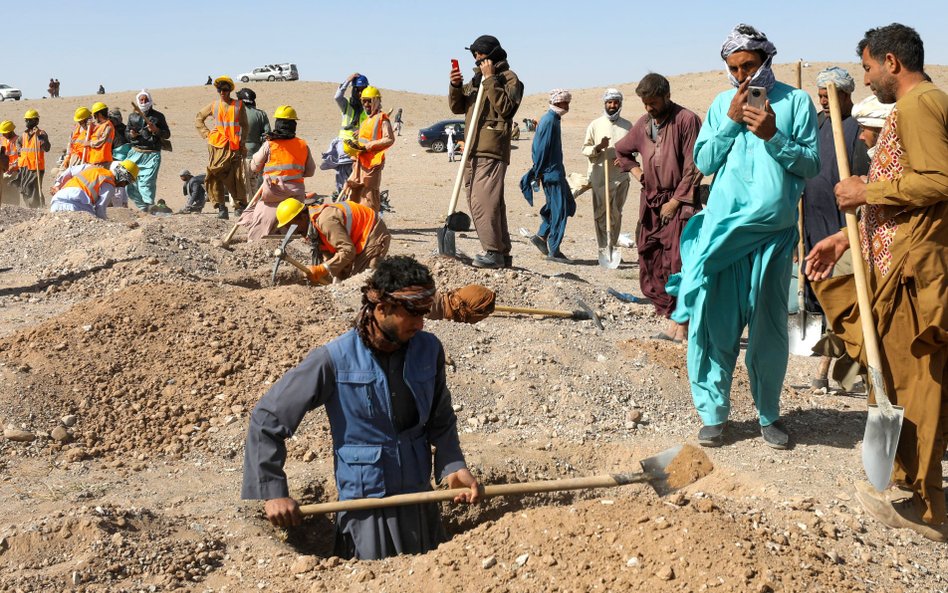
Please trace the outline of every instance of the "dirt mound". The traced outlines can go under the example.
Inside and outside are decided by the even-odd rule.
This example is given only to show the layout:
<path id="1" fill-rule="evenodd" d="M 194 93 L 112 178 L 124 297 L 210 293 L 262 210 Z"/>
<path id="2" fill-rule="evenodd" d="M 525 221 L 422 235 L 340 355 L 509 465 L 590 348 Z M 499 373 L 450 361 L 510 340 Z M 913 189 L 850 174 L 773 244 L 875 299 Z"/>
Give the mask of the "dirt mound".
<path id="1" fill-rule="evenodd" d="M 226 549 L 220 535 L 213 529 L 181 519 L 173 520 L 146 509 L 95 506 L 59 513 L 48 519 L 18 525 L 16 531 L 0 538 L 0 585 L 4 590 L 33 591 L 63 590 L 65 583 L 93 590 L 168 590 L 202 581 L 223 562 Z"/>

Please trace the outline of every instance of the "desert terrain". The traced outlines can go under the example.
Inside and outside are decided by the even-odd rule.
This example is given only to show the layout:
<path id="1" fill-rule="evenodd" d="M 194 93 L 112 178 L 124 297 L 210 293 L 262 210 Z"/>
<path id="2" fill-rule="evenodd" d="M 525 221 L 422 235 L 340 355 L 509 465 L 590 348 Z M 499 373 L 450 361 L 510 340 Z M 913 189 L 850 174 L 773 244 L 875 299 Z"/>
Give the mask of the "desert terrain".
<path id="1" fill-rule="evenodd" d="M 684 591 L 948 591 L 948 548 L 906 531 L 890 531 L 865 515 L 853 494 L 853 484 L 864 477 L 859 453 L 866 408 L 865 394 L 810 389 L 817 359 L 791 356 L 781 407 L 795 446 L 775 452 L 761 441 L 745 368 L 740 364 L 734 381 L 731 437 L 726 447 L 707 451 L 715 471 L 665 498 L 646 485 L 501 499 L 470 507 L 444 505 L 445 522 L 452 539 L 431 553 L 370 562 L 333 558 L 331 517 L 312 517 L 300 528 L 283 531 L 264 521 L 261 502 L 239 500 L 244 440 L 250 410 L 271 384 L 313 349 L 347 330 L 358 308 L 363 275 L 325 288 L 310 288 L 290 266 L 281 267 L 275 287 L 271 282 L 274 242 L 220 244 L 233 221 L 217 221 L 209 206 L 202 215 L 151 216 L 124 209 L 109 209 L 109 220 L 20 208 L 5 187 L 0 215 L 0 410 L 0 592 L 483 591 L 487 592 Z M 683 345 L 648 339 L 665 324 L 647 304 L 626 304 L 607 294 L 607 287 L 640 295 L 635 250 L 626 248 L 618 271 L 599 268 L 589 194 L 580 197 L 562 248 L 574 265 L 550 264 L 517 230 L 534 231 L 540 219 L 522 198 L 516 184 L 530 165 L 530 133 L 515 145 L 506 183 L 515 267 L 497 271 L 473 269 L 462 261 L 437 257 L 435 231 L 442 225 L 457 165 L 417 145 L 417 130 L 449 116 L 445 97 L 382 90 L 384 108 L 404 108 L 404 132 L 389 152 L 382 183 L 396 212 L 386 214 L 394 254 L 411 254 L 430 266 L 443 288 L 479 283 L 496 290 L 499 304 L 573 310 L 580 298 L 600 315 L 604 330 L 589 321 L 496 314 L 474 326 L 437 321 L 425 325 L 445 343 L 449 382 L 467 461 L 482 483 L 493 484 L 637 471 L 640 460 L 677 444 L 694 442 L 700 424 L 691 401 Z M 184 204 L 178 170 L 203 171 L 206 146 L 193 127 L 194 114 L 215 96 L 210 86 L 149 90 L 171 126 L 174 152 L 164 154 L 158 192 L 175 211 Z M 332 100 L 335 82 L 253 83 L 259 106 L 271 116 L 277 104 L 292 104 L 300 114 L 299 134 L 318 156 L 338 130 L 339 114 Z M 335 500 L 328 422 L 319 409 L 309 414 L 287 447 L 291 494 L 305 503 Z M 0 103 L 0 119 L 12 119 L 21 131 L 23 111 L 37 108 L 57 154 L 66 145 L 75 108 L 101 99 L 128 112 L 136 90 L 108 95 Z M 586 171 L 580 150 L 587 124 L 601 113 L 601 88 L 574 90 L 572 109 L 562 122 L 567 171 Z M 722 71 L 670 76 L 673 98 L 701 115 L 727 83 Z M 520 72 L 528 91 L 517 118 L 539 117 L 546 108 L 546 89 L 531 88 L 528 74 Z M 626 97 L 623 116 L 633 121 L 643 113 L 631 82 L 619 85 Z M 638 211 L 638 185 L 633 182 L 623 219 L 623 232 L 633 231 Z M 327 195 L 333 188 L 332 172 L 319 171 L 306 188 Z M 473 231 L 457 238 L 467 258 L 481 250 Z M 804 69 L 804 87 L 815 96 L 815 76 L 825 63 Z M 937 84 L 948 84 L 948 67 L 928 69 Z M 791 65 L 776 66 L 778 78 L 790 81 Z M 303 259 L 304 247 L 293 242 L 289 249 Z M 846 64 L 860 83 L 858 66 Z"/>

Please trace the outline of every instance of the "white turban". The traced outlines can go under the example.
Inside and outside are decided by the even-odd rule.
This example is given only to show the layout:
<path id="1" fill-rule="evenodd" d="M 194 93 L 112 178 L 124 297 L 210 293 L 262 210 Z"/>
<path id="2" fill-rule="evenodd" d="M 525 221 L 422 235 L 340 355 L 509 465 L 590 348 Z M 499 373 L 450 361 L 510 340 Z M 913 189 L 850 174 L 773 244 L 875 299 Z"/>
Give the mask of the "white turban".
<path id="1" fill-rule="evenodd" d="M 861 126 L 881 129 L 895 104 L 882 104 L 874 95 L 870 95 L 853 106 L 852 115 Z"/>
<path id="2" fill-rule="evenodd" d="M 845 70 L 837 66 L 832 66 L 819 72 L 816 79 L 818 88 L 826 88 L 828 83 L 833 82 L 837 89 L 848 94 L 852 94 L 855 89 L 855 82 L 851 75 Z"/>
<path id="3" fill-rule="evenodd" d="M 618 89 L 614 88 L 607 88 L 602 97 L 602 101 L 604 102 L 612 100 L 617 100 L 621 103 L 623 100 L 623 95 Z"/>
<path id="4" fill-rule="evenodd" d="M 150 94 L 147 90 L 143 89 L 136 95 L 136 104 L 138 104 L 142 112 L 146 113 L 152 108 L 153 104 L 152 98 Z M 144 104 L 140 102 L 140 98 L 144 96 L 146 98 L 146 102 Z"/>
<path id="5" fill-rule="evenodd" d="M 551 105 L 553 104 L 566 102 L 567 103 L 571 102 L 572 97 L 570 91 L 565 89 L 553 89 L 550 93 L 549 97 L 549 101 Z"/>

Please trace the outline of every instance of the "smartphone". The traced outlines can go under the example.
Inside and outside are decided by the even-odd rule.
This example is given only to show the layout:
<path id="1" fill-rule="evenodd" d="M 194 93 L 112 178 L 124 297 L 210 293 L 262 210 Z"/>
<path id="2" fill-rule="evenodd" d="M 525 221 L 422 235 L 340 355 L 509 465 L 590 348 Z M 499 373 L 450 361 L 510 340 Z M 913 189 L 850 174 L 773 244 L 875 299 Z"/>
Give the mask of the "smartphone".
<path id="1" fill-rule="evenodd" d="M 459 70 L 459 62 L 457 59 L 453 59 L 451 60 L 452 70 Z"/>
<path id="2" fill-rule="evenodd" d="M 767 99 L 767 92 L 765 87 L 751 86 L 748 89 L 748 97 L 747 104 L 752 107 L 762 110 L 764 110 Z"/>

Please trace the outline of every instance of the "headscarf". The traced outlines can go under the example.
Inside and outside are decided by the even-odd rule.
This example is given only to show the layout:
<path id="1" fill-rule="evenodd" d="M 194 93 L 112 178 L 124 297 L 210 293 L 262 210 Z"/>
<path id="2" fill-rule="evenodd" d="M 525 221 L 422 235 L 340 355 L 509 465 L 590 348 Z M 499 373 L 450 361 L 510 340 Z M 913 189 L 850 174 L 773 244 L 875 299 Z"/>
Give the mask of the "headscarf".
<path id="1" fill-rule="evenodd" d="M 772 71 L 772 61 L 777 52 L 775 46 L 769 41 L 764 33 L 759 31 L 752 26 L 741 23 L 734 27 L 722 45 L 720 56 L 725 60 L 732 54 L 738 51 L 759 51 L 764 53 L 766 57 L 762 65 L 750 80 L 751 85 L 764 87 L 771 90 L 776 81 L 775 77 Z M 736 87 L 741 83 L 726 69 L 728 78 L 732 85 Z"/>
<path id="2" fill-rule="evenodd" d="M 848 94 L 852 94 L 855 89 L 855 82 L 851 75 L 845 70 L 837 66 L 833 66 L 823 70 L 818 73 L 816 80 L 818 88 L 826 88 L 828 83 L 833 82 L 837 89 Z"/>
<path id="3" fill-rule="evenodd" d="M 117 183 L 125 182 L 127 184 L 132 184 L 133 180 L 130 172 L 125 167 L 121 165 L 120 161 L 113 161 L 109 167 Z"/>
<path id="4" fill-rule="evenodd" d="M 274 123 L 274 127 L 272 131 L 265 135 L 268 140 L 283 139 L 291 139 L 296 137 L 297 120 L 277 118 Z"/>
<path id="5" fill-rule="evenodd" d="M 138 104 L 140 108 L 143 113 L 147 113 L 152 108 L 153 104 L 152 96 L 148 90 L 142 89 L 136 96 L 136 104 Z M 146 102 L 143 104 L 139 102 L 139 101 L 142 96 L 146 97 Z"/>
<path id="6" fill-rule="evenodd" d="M 571 102 L 571 93 L 565 89 L 554 89 L 550 91 L 549 97 L 550 109 L 559 116 L 561 117 L 568 111 L 557 106 L 555 104 L 564 102 L 568 103 Z"/>
<path id="7" fill-rule="evenodd" d="M 852 110 L 852 116 L 862 127 L 881 129 L 892 110 L 895 104 L 882 104 L 874 95 L 870 94 L 869 96 L 855 104 Z"/>
<path id="8" fill-rule="evenodd" d="M 251 107 L 255 108 L 256 93 L 251 89 L 246 87 L 239 90 L 236 95 L 238 99 L 242 100 L 243 102 Z"/>
<path id="9" fill-rule="evenodd" d="M 384 352 L 394 352 L 404 345 L 386 334 L 378 324 L 373 313 L 376 306 L 383 303 L 404 307 L 411 314 L 423 315 L 428 313 L 432 308 L 436 291 L 434 283 L 427 285 L 419 285 L 407 286 L 392 292 L 385 292 L 369 284 L 362 287 L 362 307 L 355 321 L 356 330 L 365 345 L 371 348 Z"/>
<path id="10" fill-rule="evenodd" d="M 487 35 L 482 35 L 477 38 L 469 47 L 465 48 L 471 52 L 472 56 L 478 53 L 486 54 L 486 59 L 491 60 L 495 65 L 499 62 L 507 59 L 507 54 L 500 44 L 499 40 L 493 36 Z M 476 89 L 479 87 L 483 75 L 480 71 L 479 62 L 475 68 L 475 74 L 472 80 L 472 87 Z"/>
<path id="11" fill-rule="evenodd" d="M 622 107 L 623 97 L 622 93 L 617 88 L 607 88 L 602 97 L 603 103 L 613 100 L 619 101 L 620 105 L 614 114 L 610 114 L 604 110 L 604 115 L 614 124 L 620 116 Z"/>

